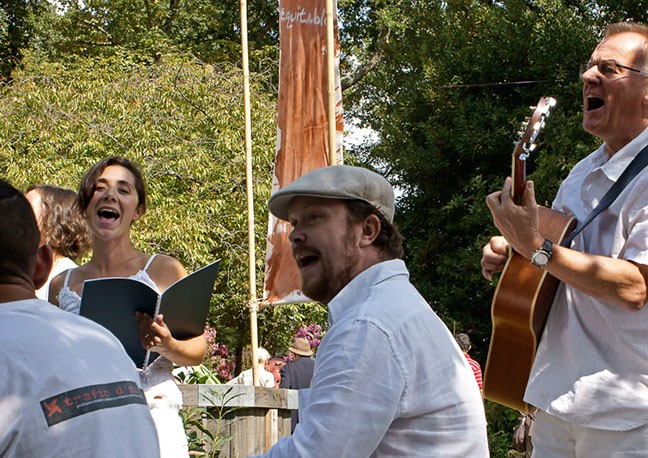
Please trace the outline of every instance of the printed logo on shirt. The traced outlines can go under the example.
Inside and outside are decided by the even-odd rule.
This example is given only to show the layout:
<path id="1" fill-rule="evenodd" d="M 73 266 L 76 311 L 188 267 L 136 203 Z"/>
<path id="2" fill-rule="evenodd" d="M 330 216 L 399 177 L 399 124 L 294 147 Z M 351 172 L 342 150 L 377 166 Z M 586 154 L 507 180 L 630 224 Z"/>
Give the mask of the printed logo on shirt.
<path id="1" fill-rule="evenodd" d="M 49 427 L 78 416 L 88 413 L 107 408 L 122 406 L 130 404 L 140 404 L 147 405 L 143 392 L 134 381 L 123 381 L 106 384 L 93 385 L 79 388 L 53 396 L 40 402 L 45 417 Z"/>

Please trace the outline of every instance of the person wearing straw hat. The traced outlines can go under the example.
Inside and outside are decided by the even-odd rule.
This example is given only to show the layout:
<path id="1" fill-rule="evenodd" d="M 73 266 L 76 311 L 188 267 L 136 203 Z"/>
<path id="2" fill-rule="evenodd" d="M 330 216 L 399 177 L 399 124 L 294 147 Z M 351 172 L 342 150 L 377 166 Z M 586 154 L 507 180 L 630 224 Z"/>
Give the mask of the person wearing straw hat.
<path id="1" fill-rule="evenodd" d="M 310 358 L 313 354 L 309 341 L 306 338 L 298 337 L 293 340 L 293 345 L 288 348 L 291 361 L 281 368 L 280 373 L 281 377 L 280 388 L 293 389 L 299 390 L 309 388 L 310 386 L 314 370 L 314 360 Z M 291 432 L 294 432 L 296 426 L 299 421 L 299 417 L 298 410 L 293 410 L 291 414 Z"/>
<path id="2" fill-rule="evenodd" d="M 481 396 L 468 365 L 447 328 L 409 281 L 409 275 L 403 260 L 402 238 L 394 224 L 394 194 L 391 185 L 382 176 L 363 168 L 339 165 L 319 168 L 304 175 L 271 196 L 268 203 L 271 214 L 292 224 L 290 239 L 294 258 L 300 271 L 303 293 L 311 299 L 327 304 L 330 326 L 319 347 L 310 389 L 300 395 L 300 422 L 291 436 L 283 438 L 264 455 L 269 457 L 372 456 L 488 456 L 485 414 Z"/>

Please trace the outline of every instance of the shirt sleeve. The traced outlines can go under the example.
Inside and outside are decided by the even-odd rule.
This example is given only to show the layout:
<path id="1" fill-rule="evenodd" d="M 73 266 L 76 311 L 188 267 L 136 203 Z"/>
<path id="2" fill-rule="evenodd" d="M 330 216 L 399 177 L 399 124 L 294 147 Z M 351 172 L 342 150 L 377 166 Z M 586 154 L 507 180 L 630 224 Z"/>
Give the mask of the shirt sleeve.
<path id="1" fill-rule="evenodd" d="M 648 182 L 645 182 L 642 191 L 635 193 L 634 198 L 629 202 L 624 203 L 629 210 L 626 210 L 627 228 L 628 234 L 622 250 L 621 257 L 624 259 L 642 264 L 648 264 L 648 189 L 646 189 Z"/>
<path id="2" fill-rule="evenodd" d="M 369 456 L 374 452 L 391 424 L 399 414 L 401 397 L 405 386 L 405 377 L 386 334 L 369 322 L 359 320 L 349 323 L 344 329 L 337 329 L 326 343 L 326 351 L 320 350 L 307 404 L 300 409 L 300 422 L 293 435 L 280 440 L 264 457 L 298 457 L 347 456 L 351 449 L 355 456 Z"/>

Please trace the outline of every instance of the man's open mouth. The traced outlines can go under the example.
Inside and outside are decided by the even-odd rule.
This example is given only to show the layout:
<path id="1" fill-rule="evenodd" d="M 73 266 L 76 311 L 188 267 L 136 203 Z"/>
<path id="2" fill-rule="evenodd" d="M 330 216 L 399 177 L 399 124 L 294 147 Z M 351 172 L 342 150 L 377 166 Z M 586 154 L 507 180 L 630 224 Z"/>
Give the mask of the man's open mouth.
<path id="1" fill-rule="evenodd" d="M 605 103 L 603 99 L 596 97 L 588 96 L 587 99 L 587 111 L 590 111 L 598 109 L 604 106 Z"/>
<path id="2" fill-rule="evenodd" d="M 318 256 L 312 255 L 304 255 L 302 256 L 296 256 L 296 261 L 299 268 L 301 269 L 313 264 L 319 259 Z"/>

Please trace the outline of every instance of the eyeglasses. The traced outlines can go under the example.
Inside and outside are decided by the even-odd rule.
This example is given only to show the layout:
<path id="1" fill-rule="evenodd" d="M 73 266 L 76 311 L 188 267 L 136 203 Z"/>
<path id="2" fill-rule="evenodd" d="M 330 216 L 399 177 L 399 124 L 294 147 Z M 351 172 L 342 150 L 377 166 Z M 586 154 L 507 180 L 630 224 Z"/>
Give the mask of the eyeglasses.
<path id="1" fill-rule="evenodd" d="M 648 76 L 648 72 L 645 72 L 641 70 L 623 65 L 618 63 L 612 59 L 602 60 L 596 63 L 589 62 L 581 66 L 580 76 L 582 77 L 583 74 L 591 68 L 595 66 L 597 67 L 599 72 L 607 78 L 612 78 L 616 75 L 621 73 L 617 69 L 617 67 L 623 68 L 643 75 Z"/>

